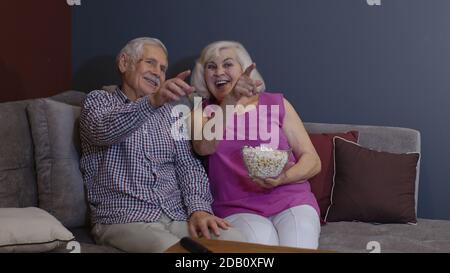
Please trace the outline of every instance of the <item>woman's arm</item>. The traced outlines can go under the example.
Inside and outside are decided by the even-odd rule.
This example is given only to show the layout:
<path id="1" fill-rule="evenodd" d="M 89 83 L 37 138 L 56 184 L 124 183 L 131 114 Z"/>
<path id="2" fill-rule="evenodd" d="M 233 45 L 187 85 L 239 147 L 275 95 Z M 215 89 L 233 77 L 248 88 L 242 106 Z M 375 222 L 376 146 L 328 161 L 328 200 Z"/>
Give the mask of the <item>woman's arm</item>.
<path id="1" fill-rule="evenodd" d="M 203 134 L 203 128 L 207 121 L 209 120 L 208 117 L 203 116 L 203 109 L 200 104 L 199 106 L 194 108 L 191 113 L 190 131 L 193 149 L 198 155 L 203 156 L 210 155 L 214 153 L 219 142 L 218 139 L 206 140 Z"/>
<path id="2" fill-rule="evenodd" d="M 298 114 L 290 103 L 284 98 L 285 114 L 282 129 L 286 136 L 293 153 L 298 160 L 295 164 L 290 167 L 278 177 L 274 179 L 268 178 L 263 180 L 259 179 L 254 179 L 261 187 L 268 188 L 272 188 L 279 185 L 307 180 L 320 172 L 321 168 L 321 162 L 319 157 Z"/>
<path id="3" fill-rule="evenodd" d="M 298 159 L 297 163 L 290 168 L 285 173 L 285 179 L 284 183 L 288 183 L 306 180 L 314 176 L 320 172 L 321 168 L 321 162 L 319 157 L 299 116 L 291 104 L 284 98 L 285 111 L 285 115 L 283 123 L 283 130 L 286 136 L 294 154 Z"/>

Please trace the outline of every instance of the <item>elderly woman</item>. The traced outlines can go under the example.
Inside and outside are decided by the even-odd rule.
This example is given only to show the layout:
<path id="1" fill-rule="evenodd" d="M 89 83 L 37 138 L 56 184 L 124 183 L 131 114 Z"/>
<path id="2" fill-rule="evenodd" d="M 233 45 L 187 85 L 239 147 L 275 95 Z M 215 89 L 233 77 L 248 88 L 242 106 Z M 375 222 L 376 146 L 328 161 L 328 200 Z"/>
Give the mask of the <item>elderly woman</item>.
<path id="1" fill-rule="evenodd" d="M 310 189 L 308 179 L 320 172 L 321 163 L 299 116 L 291 104 L 279 93 L 262 92 L 265 87 L 264 82 L 246 50 L 240 43 L 229 41 L 218 41 L 207 46 L 202 52 L 192 73 L 191 82 L 196 91 L 195 95 L 203 97 L 203 103 L 193 107 L 191 124 L 202 124 L 204 127 L 195 126 L 191 129 L 194 150 L 200 155 L 207 156 L 208 173 L 214 201 L 213 210 L 216 215 L 223 218 L 246 236 L 248 241 L 263 244 L 317 249 L 320 232 L 319 207 L 315 198 Z M 242 146 L 268 145 L 276 149 L 291 149 L 288 167 L 276 178 L 257 179 L 249 176 L 241 155 Z M 204 126 L 213 118 L 217 118 L 219 110 L 228 111 L 222 115 L 233 119 L 224 118 L 220 120 L 226 123 L 223 128 L 216 126 L 215 138 L 197 137 L 205 133 Z M 260 126 L 266 122 L 271 136 L 278 139 L 268 139 L 262 135 Z M 201 111 L 205 105 L 216 105 L 215 115 Z M 257 124 L 252 124 L 251 117 L 257 111 Z M 243 124 L 247 126 L 243 131 L 234 124 Z"/>

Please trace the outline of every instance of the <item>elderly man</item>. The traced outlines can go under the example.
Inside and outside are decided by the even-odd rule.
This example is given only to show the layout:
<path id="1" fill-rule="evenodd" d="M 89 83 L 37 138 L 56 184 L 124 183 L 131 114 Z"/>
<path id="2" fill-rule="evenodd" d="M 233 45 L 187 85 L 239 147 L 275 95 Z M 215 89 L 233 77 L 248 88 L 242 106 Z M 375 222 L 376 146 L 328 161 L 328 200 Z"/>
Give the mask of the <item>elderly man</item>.
<path id="1" fill-rule="evenodd" d="M 185 140 L 176 140 L 172 137 L 171 128 L 177 120 L 171 116 L 172 105 L 167 102 L 178 101 L 181 97 L 191 94 L 194 89 L 184 81 L 191 71 L 184 71 L 174 78 L 165 80 L 168 63 L 167 51 L 164 45 L 157 39 L 144 37 L 132 40 L 121 50 L 117 57 L 117 65 L 122 78 L 122 85 L 111 92 L 100 90 L 93 91 L 88 94 L 83 104 L 80 120 L 82 148 L 81 168 L 88 195 L 94 226 L 92 232 L 97 242 L 113 246 L 124 251 L 135 252 L 162 252 L 185 236 L 202 236 L 210 238 L 210 230 L 214 238 L 230 240 L 245 240 L 240 234 L 230 228 L 226 221 L 213 215 L 211 208 L 212 199 L 206 174 L 199 160 L 194 157 L 189 143 Z"/>

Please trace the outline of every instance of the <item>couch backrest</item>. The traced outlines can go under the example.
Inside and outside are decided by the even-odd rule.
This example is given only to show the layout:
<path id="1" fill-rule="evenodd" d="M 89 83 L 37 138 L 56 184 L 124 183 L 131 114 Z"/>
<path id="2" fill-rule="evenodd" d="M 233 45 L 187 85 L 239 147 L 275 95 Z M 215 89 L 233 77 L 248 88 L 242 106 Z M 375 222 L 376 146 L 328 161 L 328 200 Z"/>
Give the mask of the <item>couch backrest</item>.
<path id="1" fill-rule="evenodd" d="M 396 153 L 421 153 L 421 139 L 420 132 L 416 130 L 407 128 L 380 126 L 352 125 L 348 124 L 337 124 L 315 123 L 304 122 L 306 130 L 310 133 L 323 133 L 346 132 L 354 130 L 359 132 L 359 138 L 358 142 L 361 146 L 375 150 Z M 417 209 L 419 186 L 420 162 L 420 156 L 416 170 L 415 193 L 415 199 L 416 213 Z"/>
<path id="2" fill-rule="evenodd" d="M 80 105 L 86 94 L 78 91 L 67 91 L 47 99 L 37 99 L 3 103 L 0 103 L 0 168 L 0 207 L 21 207 L 38 206 L 51 213 L 68 227 L 79 227 L 87 224 L 87 203 L 83 187 L 83 183 L 79 169 L 79 153 L 78 118 L 80 109 Z"/>
<path id="3" fill-rule="evenodd" d="M 33 146 L 30 129 L 27 117 L 26 108 L 30 101 L 23 101 L 0 103 L 0 194 L 0 207 L 18 207 L 37 206 L 37 197 L 36 174 L 34 164 Z"/>
<path id="4" fill-rule="evenodd" d="M 63 92 L 53 96 L 50 99 L 68 104 L 76 106 L 81 106 L 81 105 L 83 101 L 86 96 L 86 93 L 78 91 L 73 90 L 69 90 L 64 92 Z"/>

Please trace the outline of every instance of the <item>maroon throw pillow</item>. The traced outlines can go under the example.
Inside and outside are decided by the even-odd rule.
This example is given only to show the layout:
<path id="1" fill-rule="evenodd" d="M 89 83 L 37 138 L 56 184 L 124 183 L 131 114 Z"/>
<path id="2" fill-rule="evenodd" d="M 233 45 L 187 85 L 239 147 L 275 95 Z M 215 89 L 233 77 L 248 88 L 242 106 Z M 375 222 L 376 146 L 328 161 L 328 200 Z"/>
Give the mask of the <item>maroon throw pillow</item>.
<path id="1" fill-rule="evenodd" d="M 311 133 L 309 136 L 321 160 L 321 172 L 309 180 L 311 186 L 311 190 L 316 197 L 320 210 L 322 223 L 325 223 L 324 219 L 327 210 L 330 204 L 332 186 L 333 184 L 334 167 L 333 152 L 333 137 L 337 136 L 356 142 L 358 141 L 358 131 L 351 131 L 344 133 L 316 133 L 318 134 Z"/>
<path id="2" fill-rule="evenodd" d="M 416 169 L 419 158 L 419 153 L 397 154 L 377 151 L 362 147 L 357 144 L 335 136 L 335 174 L 330 207 L 325 217 L 326 221 L 355 221 L 385 223 L 416 223 L 415 200 L 415 189 Z"/>

